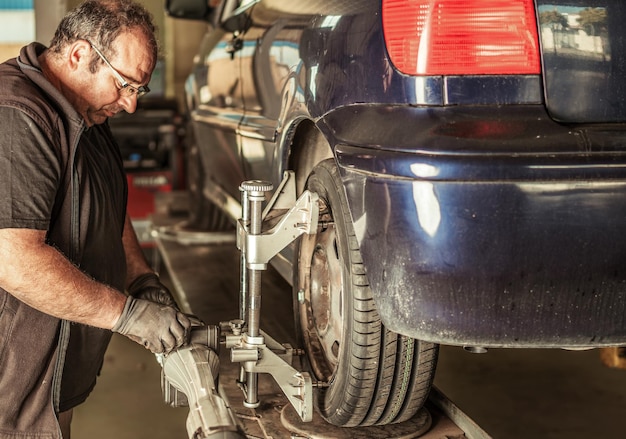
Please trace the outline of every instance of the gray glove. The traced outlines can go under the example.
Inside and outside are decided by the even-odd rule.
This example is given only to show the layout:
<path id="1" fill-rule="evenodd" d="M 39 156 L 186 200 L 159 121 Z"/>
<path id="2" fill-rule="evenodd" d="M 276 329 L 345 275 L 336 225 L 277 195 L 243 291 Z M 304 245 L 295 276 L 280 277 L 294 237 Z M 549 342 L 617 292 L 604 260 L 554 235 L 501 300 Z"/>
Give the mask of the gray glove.
<path id="1" fill-rule="evenodd" d="M 154 273 L 147 273 L 137 277 L 130 285 L 128 289 L 130 295 L 135 298 L 148 300 L 157 303 L 173 307 L 179 309 L 170 291 L 160 281 L 159 277 Z"/>
<path id="2" fill-rule="evenodd" d="M 155 303 L 151 301 L 128 297 L 123 311 L 112 331 L 119 333 L 142 345 L 154 353 L 167 353 L 188 343 L 191 325 L 189 318 L 173 307 Z"/>

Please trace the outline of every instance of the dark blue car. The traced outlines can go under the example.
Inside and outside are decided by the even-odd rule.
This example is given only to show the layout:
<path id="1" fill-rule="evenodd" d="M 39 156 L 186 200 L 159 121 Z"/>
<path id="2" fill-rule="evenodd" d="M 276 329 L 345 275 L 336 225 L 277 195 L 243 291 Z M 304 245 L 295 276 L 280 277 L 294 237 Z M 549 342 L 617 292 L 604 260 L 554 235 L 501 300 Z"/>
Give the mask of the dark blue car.
<path id="1" fill-rule="evenodd" d="M 423 405 L 433 380 L 439 343 L 471 347 L 580 348 L 626 345 L 626 26 L 626 3 L 619 0 L 228 0 L 208 8 L 206 0 L 168 1 L 173 16 L 208 20 L 208 30 L 185 88 L 191 126 L 192 225 L 218 229 L 240 216 L 239 185 L 245 179 L 269 180 L 276 186 L 287 169 L 295 172 L 298 192 L 308 189 L 320 195 L 320 217 L 325 225 L 314 235 L 306 235 L 273 260 L 277 268 L 294 286 L 299 333 L 315 378 L 329 385 L 317 391 L 320 412 L 331 423 L 344 426 L 379 425 L 407 420 Z"/>

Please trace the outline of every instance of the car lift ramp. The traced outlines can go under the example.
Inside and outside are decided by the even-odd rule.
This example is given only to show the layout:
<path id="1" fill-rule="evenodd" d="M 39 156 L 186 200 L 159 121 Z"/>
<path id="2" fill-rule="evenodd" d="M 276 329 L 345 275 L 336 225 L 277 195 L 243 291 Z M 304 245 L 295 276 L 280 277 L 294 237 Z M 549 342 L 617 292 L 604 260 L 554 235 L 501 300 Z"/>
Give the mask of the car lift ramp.
<path id="1" fill-rule="evenodd" d="M 303 422 L 271 375 L 260 373 L 258 381 L 259 407 L 246 408 L 245 397 L 237 382 L 241 365 L 231 362 L 227 349 L 220 349 L 219 387 L 222 394 L 243 428 L 247 438 L 281 439 L 286 438 L 387 439 L 391 438 L 456 439 L 483 439 L 491 437 L 441 393 L 437 388 L 433 388 L 425 408 L 407 422 L 385 426 L 358 428 L 342 428 L 329 425 L 315 412 L 312 422 Z M 235 245 L 235 232 L 218 233 L 192 232 L 177 233 L 176 237 L 168 232 L 182 217 L 171 214 L 172 210 L 168 206 L 179 203 L 184 194 L 175 193 L 163 195 L 158 201 L 152 225 L 154 241 L 158 250 L 155 254 L 154 264 L 163 262 L 174 287 L 174 293 L 182 310 L 195 315 L 208 324 L 214 324 L 236 318 L 238 314 L 238 299 L 240 254 Z M 291 287 L 270 267 L 262 278 L 263 302 L 260 321 L 262 329 L 274 339 L 295 345 L 295 331 L 291 298 Z M 297 357 L 293 366 L 299 368 Z"/>

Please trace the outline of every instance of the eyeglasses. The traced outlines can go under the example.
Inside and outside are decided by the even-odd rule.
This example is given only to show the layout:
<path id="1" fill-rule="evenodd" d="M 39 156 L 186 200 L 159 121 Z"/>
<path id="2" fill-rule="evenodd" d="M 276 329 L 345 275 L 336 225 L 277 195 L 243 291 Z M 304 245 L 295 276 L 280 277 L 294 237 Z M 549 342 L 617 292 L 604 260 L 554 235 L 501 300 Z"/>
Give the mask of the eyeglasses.
<path id="1" fill-rule="evenodd" d="M 136 87 L 131 85 L 111 64 L 98 48 L 92 43 L 88 40 L 85 40 L 90 44 L 91 48 L 95 51 L 106 65 L 110 68 L 120 85 L 119 92 L 127 96 L 136 96 L 136 98 L 139 98 L 150 92 L 149 86 L 142 86 Z"/>

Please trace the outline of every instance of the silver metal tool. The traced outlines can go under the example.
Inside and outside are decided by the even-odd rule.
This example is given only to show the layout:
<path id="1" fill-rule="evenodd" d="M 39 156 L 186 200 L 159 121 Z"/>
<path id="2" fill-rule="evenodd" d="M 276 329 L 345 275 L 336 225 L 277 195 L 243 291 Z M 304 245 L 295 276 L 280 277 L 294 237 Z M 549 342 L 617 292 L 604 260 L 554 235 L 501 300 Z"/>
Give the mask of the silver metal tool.
<path id="1" fill-rule="evenodd" d="M 312 381 L 309 373 L 297 371 L 291 364 L 293 349 L 288 345 L 280 344 L 262 332 L 260 328 L 261 293 L 261 276 L 271 258 L 304 233 L 316 233 L 319 212 L 317 195 L 306 191 L 296 200 L 295 178 L 292 172 L 287 172 L 278 189 L 263 211 L 263 205 L 267 193 L 272 190 L 272 183 L 260 181 L 248 181 L 241 184 L 242 198 L 242 217 L 238 223 L 237 236 L 237 245 L 242 254 L 242 278 L 247 277 L 246 290 L 241 295 L 247 302 L 247 313 L 242 334 L 226 338 L 226 347 L 231 349 L 231 361 L 241 363 L 245 382 L 241 382 L 245 392 L 244 406 L 251 408 L 258 407 L 258 373 L 269 373 L 281 388 L 303 421 L 311 421 L 313 412 L 313 402 Z"/>
<path id="2" fill-rule="evenodd" d="M 189 412 L 186 424 L 189 439 L 242 439 L 246 437 L 223 392 L 219 391 L 218 381 L 219 369 L 219 328 L 211 326 L 193 328 L 191 336 L 191 341 L 187 346 L 180 348 L 167 355 L 157 355 L 158 360 L 162 367 L 162 386 L 163 396 L 166 403 L 175 407 L 189 406 Z"/>
<path id="3" fill-rule="evenodd" d="M 235 439 L 245 437 L 226 397 L 216 383 L 220 365 L 218 354 L 221 343 L 230 351 L 230 361 L 241 364 L 240 384 L 244 392 L 244 407 L 253 408 L 259 407 L 258 388 L 258 373 L 267 373 L 272 376 L 303 421 L 310 422 L 313 416 L 313 384 L 309 374 L 295 369 L 292 365 L 292 358 L 297 354 L 291 346 L 279 343 L 261 330 L 260 320 L 261 300 L 261 275 L 270 260 L 302 234 L 316 233 L 319 213 L 317 194 L 306 191 L 297 199 L 293 172 L 287 172 L 275 194 L 263 209 L 267 193 L 272 190 L 272 184 L 259 181 L 242 182 L 242 216 L 238 222 L 237 235 L 237 246 L 241 253 L 240 318 L 214 326 L 202 326 L 193 328 L 189 345 L 176 350 L 167 355 L 156 355 L 162 367 L 162 387 L 165 402 L 174 406 L 188 406 L 190 411 L 187 421 L 187 429 L 190 439 L 213 438 Z"/>

